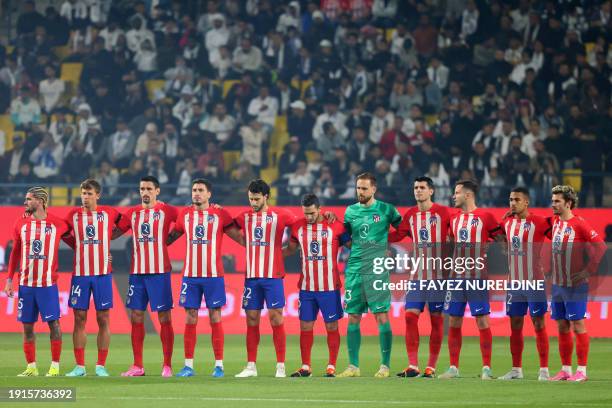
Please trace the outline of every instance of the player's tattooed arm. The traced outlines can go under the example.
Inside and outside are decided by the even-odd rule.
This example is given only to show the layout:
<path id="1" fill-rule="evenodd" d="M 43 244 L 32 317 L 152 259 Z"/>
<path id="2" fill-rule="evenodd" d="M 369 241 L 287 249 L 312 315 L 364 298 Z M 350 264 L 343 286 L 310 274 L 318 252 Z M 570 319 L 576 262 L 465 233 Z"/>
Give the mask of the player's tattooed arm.
<path id="1" fill-rule="evenodd" d="M 298 244 L 295 240 L 291 239 L 286 247 L 282 249 L 282 255 L 285 257 L 293 255 L 297 250 L 298 248 Z"/>
<path id="2" fill-rule="evenodd" d="M 182 235 L 183 234 L 175 229 L 173 229 L 169 234 L 166 241 L 166 245 L 170 245 L 176 241 L 176 240 L 182 236 Z"/>
<path id="3" fill-rule="evenodd" d="M 232 225 L 225 230 L 225 233 L 233 240 L 239 244 L 243 246 L 246 246 L 246 240 L 244 235 L 240 229 L 234 225 Z"/>

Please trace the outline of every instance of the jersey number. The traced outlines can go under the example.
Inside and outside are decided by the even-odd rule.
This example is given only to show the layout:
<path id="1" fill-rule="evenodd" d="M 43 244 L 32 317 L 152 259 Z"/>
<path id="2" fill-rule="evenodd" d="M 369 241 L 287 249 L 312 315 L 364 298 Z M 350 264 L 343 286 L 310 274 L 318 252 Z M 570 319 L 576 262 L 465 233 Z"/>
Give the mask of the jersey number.
<path id="1" fill-rule="evenodd" d="M 73 285 L 71 289 L 71 296 L 73 296 L 75 295 L 80 297 L 81 295 L 81 289 L 79 285 Z"/>

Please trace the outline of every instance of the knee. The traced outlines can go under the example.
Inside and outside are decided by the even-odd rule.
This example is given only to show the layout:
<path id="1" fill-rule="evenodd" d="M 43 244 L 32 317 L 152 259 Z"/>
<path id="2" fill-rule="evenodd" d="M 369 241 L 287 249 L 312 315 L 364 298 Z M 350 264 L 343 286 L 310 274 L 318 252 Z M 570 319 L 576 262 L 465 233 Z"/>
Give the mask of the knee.
<path id="1" fill-rule="evenodd" d="M 489 320 L 488 315 L 483 315 L 485 316 L 478 316 L 476 319 L 477 327 L 480 329 L 485 329 L 489 328 Z"/>
<path id="2" fill-rule="evenodd" d="M 357 314 L 350 314 L 349 317 L 349 324 L 360 324 L 361 319 L 361 315 Z"/>
<path id="3" fill-rule="evenodd" d="M 160 323 L 171 323 L 171 315 L 170 311 L 167 311 L 163 312 L 159 312 L 158 315 L 158 319 Z"/>
<path id="4" fill-rule="evenodd" d="M 100 313 L 96 315 L 97 319 L 97 323 L 100 328 L 104 328 L 108 327 L 109 323 L 109 317 L 108 313 Z"/>
<path id="5" fill-rule="evenodd" d="M 279 310 L 272 312 L 270 309 L 269 313 L 269 317 L 271 324 L 271 325 L 276 326 L 281 325 L 283 322 L 283 318 L 282 311 L 277 311 Z"/>
<path id="6" fill-rule="evenodd" d="M 131 315 L 131 322 L 134 323 L 144 323 L 144 312 L 142 311 L 136 310 L 132 310 Z"/>
<path id="7" fill-rule="evenodd" d="M 329 331 L 334 331 L 338 330 L 338 322 L 336 321 L 333 322 L 325 323 L 326 330 Z"/>

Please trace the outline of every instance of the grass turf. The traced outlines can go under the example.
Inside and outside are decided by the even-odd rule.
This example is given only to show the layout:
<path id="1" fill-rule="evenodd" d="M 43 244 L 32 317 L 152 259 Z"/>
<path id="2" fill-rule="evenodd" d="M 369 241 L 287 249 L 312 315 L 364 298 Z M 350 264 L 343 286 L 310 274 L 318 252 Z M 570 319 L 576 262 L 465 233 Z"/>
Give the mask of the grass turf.
<path id="1" fill-rule="evenodd" d="M 589 360 L 589 381 L 581 384 L 563 383 L 543 383 L 537 381 L 538 361 L 534 340 L 526 339 L 524 358 L 525 381 L 480 381 L 480 353 L 477 338 L 464 338 L 461 359 L 461 378 L 454 380 L 396 378 L 394 374 L 406 366 L 406 357 L 403 337 L 395 335 L 391 366 L 393 378 L 377 379 L 372 377 L 379 365 L 378 337 L 363 337 L 361 352 L 361 378 L 322 378 L 327 362 L 327 349 L 324 337 L 316 337 L 312 358 L 314 377 L 274 379 L 275 363 L 273 346 L 270 336 L 262 336 L 259 351 L 257 378 L 237 379 L 232 376 L 242 369 L 246 355 L 243 336 L 225 336 L 225 379 L 211 379 L 213 360 L 209 336 L 201 335 L 196 349 L 195 378 L 160 378 L 162 356 L 159 336 L 148 334 L 145 340 L 145 368 L 148 376 L 139 378 L 122 378 L 118 375 L 132 363 L 132 356 L 129 336 L 113 335 L 107 365 L 111 378 L 98 378 L 93 375 L 96 357 L 95 336 L 89 336 L 86 354 L 88 378 L 44 378 L 50 362 L 49 341 L 45 334 L 37 337 L 37 361 L 41 378 L 20 378 L 14 377 L 25 368 L 21 336 L 17 334 L 0 334 L 0 387 L 76 387 L 77 402 L 66 406 L 107 407 L 155 407 L 159 406 L 190 407 L 214 406 L 233 407 L 328 406 L 332 407 L 429 406 L 452 407 L 471 406 L 508 406 L 557 407 L 572 406 L 612 407 L 612 344 L 610 340 L 592 339 Z M 493 355 L 493 370 L 496 375 L 502 375 L 512 366 L 507 338 L 494 338 Z M 287 375 L 300 366 L 298 337 L 288 336 Z M 74 363 L 71 338 L 65 334 L 61 368 L 62 375 L 72 369 Z M 175 338 L 174 369 L 177 373 L 183 365 L 182 336 Z M 559 368 L 556 338 L 551 340 L 551 375 Z M 448 367 L 448 352 L 444 342 L 437 371 L 441 373 Z M 337 369 L 341 371 L 347 364 L 346 345 L 343 340 Z M 421 365 L 426 363 L 428 347 L 427 338 L 421 338 Z M 36 403 L 37 407 L 61 405 L 56 403 Z M 0 402 L 0 407 L 25 405 Z"/>

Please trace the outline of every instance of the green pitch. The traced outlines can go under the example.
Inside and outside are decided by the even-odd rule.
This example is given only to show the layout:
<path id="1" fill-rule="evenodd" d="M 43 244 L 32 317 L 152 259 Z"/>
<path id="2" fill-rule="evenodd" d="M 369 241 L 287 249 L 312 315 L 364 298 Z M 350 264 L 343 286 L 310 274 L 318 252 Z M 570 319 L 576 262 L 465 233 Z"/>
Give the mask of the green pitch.
<path id="1" fill-rule="evenodd" d="M 243 408 L 300 406 L 307 407 L 381 407 L 385 406 L 442 407 L 506 406 L 515 407 L 608 407 L 612 406 L 612 340 L 592 339 L 588 372 L 590 380 L 583 384 L 561 383 L 541 383 L 537 381 L 537 358 L 534 340 L 526 339 L 524 361 L 526 380 L 484 382 L 477 378 L 480 372 L 480 353 L 477 338 L 464 338 L 461 360 L 461 379 L 454 380 L 389 378 L 377 379 L 372 377 L 379 365 L 378 337 L 364 337 L 361 352 L 361 378 L 321 378 L 327 363 L 327 349 L 324 337 L 317 337 L 313 351 L 314 378 L 274 379 L 275 362 L 272 342 L 270 336 L 261 336 L 257 378 L 236 379 L 232 376 L 242 369 L 246 355 L 243 336 L 226 336 L 225 357 L 225 379 L 210 378 L 213 360 L 209 336 L 200 335 L 196 353 L 196 377 L 164 379 L 160 377 L 162 356 L 159 336 L 147 334 L 144 357 L 147 376 L 139 378 L 121 378 L 117 376 L 132 363 L 129 336 L 115 335 L 112 340 L 107 367 L 113 378 L 97 378 L 91 375 L 85 378 L 18 378 L 14 376 L 25 368 L 20 335 L 3 333 L 0 337 L 0 387 L 77 387 L 77 402 L 72 404 L 40 403 L 9 404 L 1 401 L 0 406 L 73 407 L 146 407 L 171 406 L 176 408 L 193 407 L 239 407 Z M 495 375 L 503 375 L 510 367 L 511 363 L 507 338 L 494 338 L 493 369 Z M 49 341 L 45 334 L 37 337 L 37 357 L 40 374 L 45 375 L 50 362 Z M 395 335 L 392 358 L 392 374 L 405 369 L 406 361 L 403 337 Z M 287 362 L 288 374 L 300 366 L 298 338 L 291 335 L 288 339 Z M 70 335 L 64 335 L 61 369 L 62 374 L 72 369 L 74 361 Z M 86 360 L 89 374 L 93 374 L 96 357 L 95 337 L 89 336 Z M 175 341 L 174 368 L 177 372 L 183 366 L 182 337 L 178 335 Z M 551 341 L 551 374 L 559 369 L 556 338 Z M 445 342 L 437 371 L 442 372 L 449 366 Z M 347 365 L 346 347 L 343 341 L 337 369 L 342 370 Z M 421 338 L 421 365 L 426 364 L 427 338 Z"/>

